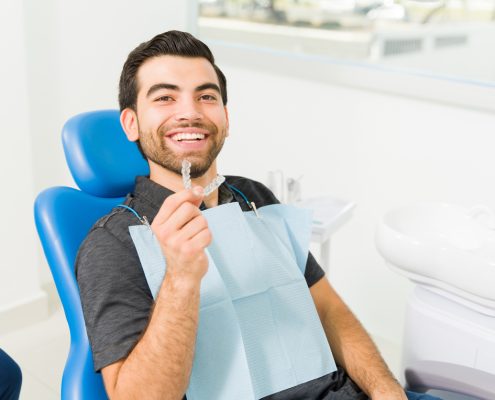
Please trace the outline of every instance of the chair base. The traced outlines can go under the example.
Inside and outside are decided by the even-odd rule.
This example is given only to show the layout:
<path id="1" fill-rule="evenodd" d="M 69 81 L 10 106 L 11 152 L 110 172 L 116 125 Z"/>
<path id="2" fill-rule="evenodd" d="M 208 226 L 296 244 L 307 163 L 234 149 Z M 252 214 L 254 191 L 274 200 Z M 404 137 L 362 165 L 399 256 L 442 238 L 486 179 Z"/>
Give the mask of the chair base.
<path id="1" fill-rule="evenodd" d="M 495 317 L 477 312 L 456 302 L 437 291 L 433 292 L 426 287 L 417 285 L 408 302 L 404 340 L 403 363 L 407 385 L 411 390 L 424 391 L 431 389 L 445 390 L 474 397 L 480 399 L 495 399 Z"/>

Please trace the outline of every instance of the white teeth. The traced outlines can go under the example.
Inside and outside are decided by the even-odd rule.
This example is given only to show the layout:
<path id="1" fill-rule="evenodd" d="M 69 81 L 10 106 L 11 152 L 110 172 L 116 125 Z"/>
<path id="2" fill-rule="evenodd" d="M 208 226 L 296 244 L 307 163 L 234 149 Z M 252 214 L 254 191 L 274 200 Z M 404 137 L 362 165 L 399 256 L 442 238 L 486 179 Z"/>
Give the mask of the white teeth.
<path id="1" fill-rule="evenodd" d="M 175 134 L 172 138 L 177 141 L 188 140 L 194 140 L 199 139 L 201 140 L 205 138 L 205 135 L 200 133 L 177 133 L 179 134 Z"/>

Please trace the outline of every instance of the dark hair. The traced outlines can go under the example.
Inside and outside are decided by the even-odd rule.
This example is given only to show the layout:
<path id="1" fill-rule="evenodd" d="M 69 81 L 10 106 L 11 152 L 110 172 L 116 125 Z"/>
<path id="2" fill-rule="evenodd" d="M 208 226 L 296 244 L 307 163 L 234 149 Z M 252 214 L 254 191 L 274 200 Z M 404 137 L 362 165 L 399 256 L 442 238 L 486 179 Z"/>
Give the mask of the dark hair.
<path id="1" fill-rule="evenodd" d="M 227 105 L 227 85 L 225 76 L 215 63 L 214 57 L 207 45 L 189 33 L 174 30 L 162 33 L 149 40 L 139 45 L 130 53 L 123 67 L 119 83 L 119 105 L 121 111 L 128 107 L 136 112 L 138 86 L 137 88 L 137 72 L 141 65 L 147 60 L 151 58 L 164 55 L 168 55 L 186 57 L 199 57 L 207 59 L 212 65 L 218 77 L 223 103 Z"/>

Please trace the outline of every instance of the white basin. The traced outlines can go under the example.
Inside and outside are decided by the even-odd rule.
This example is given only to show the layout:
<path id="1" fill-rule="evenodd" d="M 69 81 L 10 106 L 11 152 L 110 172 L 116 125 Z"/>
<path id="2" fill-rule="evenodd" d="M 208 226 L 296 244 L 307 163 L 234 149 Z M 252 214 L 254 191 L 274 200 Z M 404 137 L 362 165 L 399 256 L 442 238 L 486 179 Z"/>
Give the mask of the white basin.
<path id="1" fill-rule="evenodd" d="M 377 248 L 390 266 L 413 281 L 433 289 L 445 292 L 455 300 L 469 306 L 475 305 L 479 311 L 495 316 L 495 231 L 488 227 L 494 220 L 487 208 L 478 207 L 471 210 L 460 206 L 438 203 L 421 203 L 413 206 L 404 207 L 388 212 L 378 224 L 376 239 Z M 489 217 L 480 219 L 480 211 L 485 214 Z"/>

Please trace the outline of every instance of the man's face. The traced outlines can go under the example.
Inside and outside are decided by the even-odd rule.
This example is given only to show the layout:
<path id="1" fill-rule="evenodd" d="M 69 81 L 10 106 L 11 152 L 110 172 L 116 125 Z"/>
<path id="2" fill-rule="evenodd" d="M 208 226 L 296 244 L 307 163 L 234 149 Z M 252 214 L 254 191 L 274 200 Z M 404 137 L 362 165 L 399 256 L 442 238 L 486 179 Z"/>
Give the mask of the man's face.
<path id="1" fill-rule="evenodd" d="M 189 58 L 174 56 L 161 56 L 147 60 L 139 69 L 137 75 L 138 88 L 137 107 L 137 120 L 141 147 L 147 158 L 169 170 L 180 175 L 183 158 L 191 162 L 191 177 L 196 178 L 206 173 L 218 155 L 228 134 L 228 116 L 220 93 L 218 78 L 212 65 L 205 58 Z"/>

